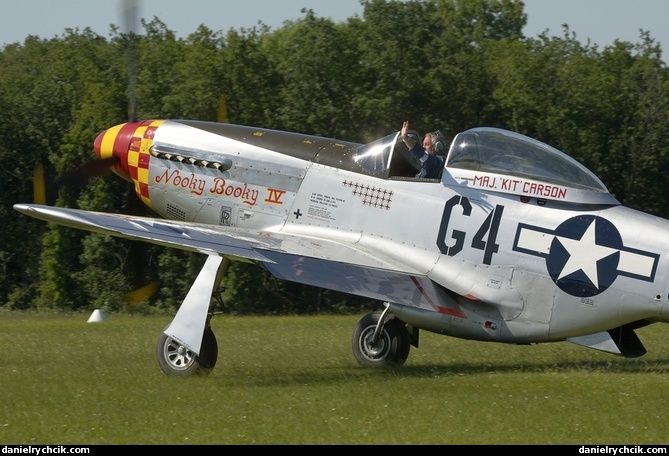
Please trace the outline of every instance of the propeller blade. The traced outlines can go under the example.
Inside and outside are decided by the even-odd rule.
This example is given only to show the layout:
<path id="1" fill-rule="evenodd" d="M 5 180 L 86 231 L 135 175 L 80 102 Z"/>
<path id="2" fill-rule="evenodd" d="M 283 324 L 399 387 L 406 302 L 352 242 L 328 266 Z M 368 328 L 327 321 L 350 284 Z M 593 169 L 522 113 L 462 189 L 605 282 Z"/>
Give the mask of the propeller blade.
<path id="1" fill-rule="evenodd" d="M 44 168 L 42 164 L 38 163 L 34 170 L 34 175 L 33 186 L 34 194 L 33 198 L 35 203 L 45 205 L 47 204 L 47 184 L 46 184 Z"/>
<path id="2" fill-rule="evenodd" d="M 49 205 L 54 205 L 57 198 L 59 190 L 64 187 L 78 189 L 84 186 L 89 178 L 103 175 L 111 171 L 112 167 L 119 161 L 115 156 L 109 158 L 92 160 L 75 170 L 58 176 L 53 178 L 46 172 L 43 164 L 39 163 L 35 166 L 34 173 L 33 187 L 34 195 L 34 202 L 38 204 Z"/>
<path id="3" fill-rule="evenodd" d="M 120 161 L 115 155 L 104 159 L 98 159 L 90 161 L 77 169 L 59 176 L 53 182 L 58 185 L 79 184 L 83 183 L 90 178 L 100 176 L 109 173 L 112 167 Z"/>
<path id="4" fill-rule="evenodd" d="M 223 123 L 228 123 L 227 102 L 225 95 L 222 95 L 220 99 L 219 98 L 218 115 L 218 122 Z"/>
<path id="5" fill-rule="evenodd" d="M 136 119 L 136 80 L 138 53 L 139 11 L 139 0 L 123 0 L 122 7 L 124 30 L 127 38 L 126 61 L 128 109 L 128 122 L 134 122 Z"/>
<path id="6" fill-rule="evenodd" d="M 142 287 L 128 293 L 124 297 L 124 302 L 127 304 L 136 304 L 141 302 L 146 301 L 153 295 L 157 292 L 158 288 L 158 282 L 153 282 Z"/>

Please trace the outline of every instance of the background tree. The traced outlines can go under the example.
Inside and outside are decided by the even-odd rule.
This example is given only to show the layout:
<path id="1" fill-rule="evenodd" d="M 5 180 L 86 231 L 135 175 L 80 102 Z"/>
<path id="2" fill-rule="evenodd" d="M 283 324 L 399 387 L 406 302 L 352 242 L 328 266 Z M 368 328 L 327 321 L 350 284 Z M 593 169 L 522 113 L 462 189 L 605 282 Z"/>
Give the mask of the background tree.
<path id="1" fill-rule="evenodd" d="M 93 159 L 93 140 L 103 130 L 135 116 L 142 119 L 191 118 L 298 131 L 365 143 L 400 129 L 402 120 L 412 120 L 412 127 L 422 132 L 439 129 L 448 136 L 475 126 L 497 126 L 538 138 L 578 159 L 595 172 L 622 203 L 667 218 L 669 214 L 664 182 L 669 166 L 669 79 L 660 48 L 648 34 L 642 31 L 639 44 L 617 41 L 603 48 L 580 42 L 565 25 L 562 36 L 523 37 L 522 30 L 527 20 L 521 0 L 362 0 L 363 14 L 340 23 L 317 17 L 311 9 L 274 31 L 267 26 L 215 32 L 203 26 L 181 40 L 157 18 L 143 23 L 141 36 L 133 36 L 113 26 L 108 40 L 89 31 L 67 31 L 60 37 L 44 41 L 36 37 L 0 49 L 0 163 L 0 237 L 0 305 L 9 308 L 89 309 L 94 308 L 148 312 L 174 309 L 183 299 L 204 261 L 201 255 L 51 225 L 16 214 L 11 205 L 33 200 L 33 168 L 40 162 L 53 174 L 68 175 Z M 257 265 L 233 261 L 224 282 L 227 311 L 250 313 L 296 313 L 361 310 L 370 300 L 274 279 Z M 70 183 L 61 188 L 55 204 L 92 210 L 149 214 L 147 208 L 139 207 L 131 185 L 111 174 Z M 140 303 L 126 300 L 127 293 L 145 284 L 157 284 L 157 292 Z"/>

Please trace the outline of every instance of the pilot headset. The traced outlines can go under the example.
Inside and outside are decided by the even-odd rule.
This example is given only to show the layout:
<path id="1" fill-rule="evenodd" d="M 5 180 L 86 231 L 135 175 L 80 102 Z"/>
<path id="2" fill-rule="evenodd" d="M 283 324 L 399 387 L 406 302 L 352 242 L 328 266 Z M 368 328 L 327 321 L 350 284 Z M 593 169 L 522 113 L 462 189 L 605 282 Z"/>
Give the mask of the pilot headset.
<path id="1" fill-rule="evenodd" d="M 445 145 L 439 132 L 432 132 L 431 135 L 433 139 L 433 144 L 434 150 L 436 154 L 443 154 L 445 150 Z"/>

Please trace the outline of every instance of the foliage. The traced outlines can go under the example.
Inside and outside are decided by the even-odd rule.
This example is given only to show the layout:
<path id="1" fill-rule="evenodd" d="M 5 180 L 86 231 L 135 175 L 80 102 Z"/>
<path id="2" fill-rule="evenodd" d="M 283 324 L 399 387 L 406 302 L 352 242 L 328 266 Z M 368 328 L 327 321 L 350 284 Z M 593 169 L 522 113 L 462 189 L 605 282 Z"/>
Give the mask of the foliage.
<path id="1" fill-rule="evenodd" d="M 108 39 L 84 29 L 47 40 L 33 36 L 0 49 L 0 123 L 0 222 L 0 306 L 12 309 L 87 309 L 99 307 L 115 310 L 174 309 L 186 294 L 203 261 L 200 256 L 55 226 L 20 216 L 11 208 L 14 203 L 32 201 L 32 170 L 39 162 L 55 175 L 72 172 L 92 158 L 92 141 L 102 130 L 131 118 L 190 118 L 297 131 L 361 142 L 371 141 L 398 129 L 407 118 L 419 132 L 438 129 L 450 136 L 469 127 L 483 125 L 507 128 L 538 138 L 570 154 L 595 172 L 623 204 L 664 217 L 669 216 L 669 195 L 660 184 L 669 171 L 669 79 L 660 46 L 644 31 L 638 43 L 616 41 L 601 49 L 588 43 L 582 44 L 565 24 L 562 36 L 525 37 L 521 32 L 527 20 L 521 0 L 360 0 L 365 12 L 340 24 L 304 9 L 301 17 L 274 30 L 262 25 L 249 29 L 213 31 L 202 25 L 186 38 L 179 38 L 157 18 L 143 24 L 142 35 L 123 34 L 114 26 Z M 277 280 L 255 265 L 233 262 L 224 282 L 225 311 L 233 313 L 309 313 L 367 307 L 367 300 Z M 56 204 L 93 210 L 149 214 L 123 180 L 104 175 L 61 190 Z M 150 283 L 159 283 L 158 292 L 146 302 L 129 304 L 122 299 L 126 292 Z"/>

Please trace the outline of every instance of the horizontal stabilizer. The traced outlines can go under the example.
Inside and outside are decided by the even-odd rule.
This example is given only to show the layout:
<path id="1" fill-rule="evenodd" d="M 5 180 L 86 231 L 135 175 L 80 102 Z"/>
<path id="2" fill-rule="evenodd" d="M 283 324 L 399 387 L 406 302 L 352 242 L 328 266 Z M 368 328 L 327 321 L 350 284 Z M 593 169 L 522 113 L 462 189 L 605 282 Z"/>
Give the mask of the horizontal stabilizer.
<path id="1" fill-rule="evenodd" d="M 646 354 L 646 350 L 642 343 L 632 328 L 623 326 L 607 331 L 578 337 L 568 338 L 567 341 L 590 348 L 611 353 L 629 358 L 634 358 L 642 356 Z"/>

